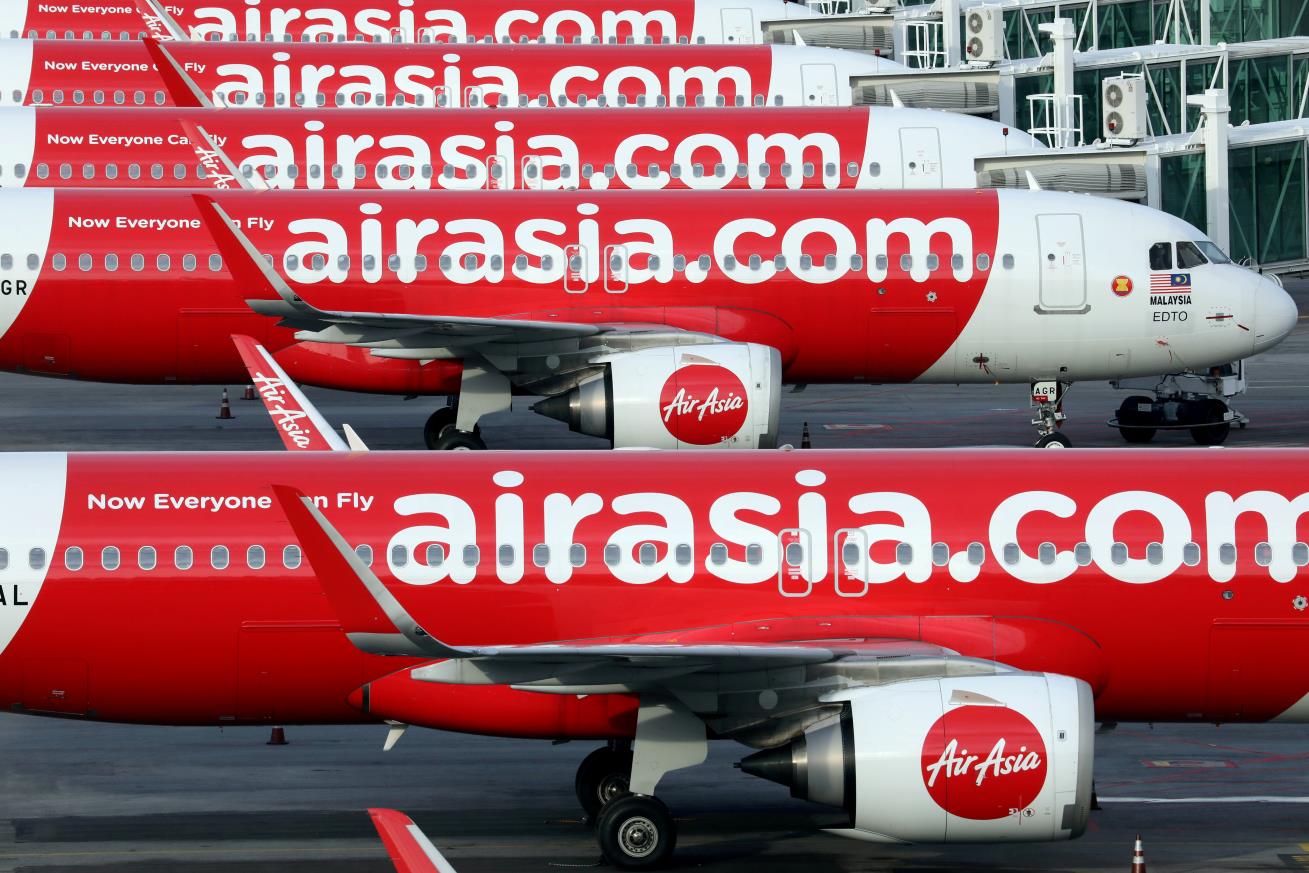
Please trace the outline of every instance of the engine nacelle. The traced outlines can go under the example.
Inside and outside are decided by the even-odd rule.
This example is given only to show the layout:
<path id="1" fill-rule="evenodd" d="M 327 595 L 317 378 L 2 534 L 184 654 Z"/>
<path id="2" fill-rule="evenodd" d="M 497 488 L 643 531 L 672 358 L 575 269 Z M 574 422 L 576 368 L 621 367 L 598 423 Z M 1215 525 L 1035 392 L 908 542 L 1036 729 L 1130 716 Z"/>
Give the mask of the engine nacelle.
<path id="1" fill-rule="evenodd" d="M 757 343 L 724 343 L 653 347 L 606 357 L 604 372 L 590 377 L 567 392 L 546 399 L 533 406 L 534 411 L 567 423 L 572 431 L 610 439 L 615 448 L 773 448 L 776 444 L 780 412 L 781 364 L 778 350 Z"/>
<path id="2" fill-rule="evenodd" d="M 879 842 L 992 842 L 1064 840 L 1083 834 L 1090 811 L 1094 726 L 1092 690 L 1083 680 L 1047 673 L 912 680 L 851 692 L 839 716 L 814 725 L 787 745 L 759 752 L 740 763 L 744 771 L 790 786 L 793 796 L 844 808 L 851 814 L 852 827 L 837 834 Z"/>

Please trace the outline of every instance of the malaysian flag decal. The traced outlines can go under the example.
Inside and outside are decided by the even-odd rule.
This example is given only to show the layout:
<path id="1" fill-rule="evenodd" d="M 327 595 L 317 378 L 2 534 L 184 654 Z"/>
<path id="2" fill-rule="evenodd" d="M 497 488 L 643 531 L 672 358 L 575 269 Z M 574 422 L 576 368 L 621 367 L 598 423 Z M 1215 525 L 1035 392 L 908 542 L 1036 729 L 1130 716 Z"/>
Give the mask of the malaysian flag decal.
<path id="1" fill-rule="evenodd" d="M 1189 273 L 1152 273 L 1150 279 L 1150 293 L 1165 293 L 1170 291 L 1179 292 L 1189 292 L 1191 288 L 1191 277 Z"/>

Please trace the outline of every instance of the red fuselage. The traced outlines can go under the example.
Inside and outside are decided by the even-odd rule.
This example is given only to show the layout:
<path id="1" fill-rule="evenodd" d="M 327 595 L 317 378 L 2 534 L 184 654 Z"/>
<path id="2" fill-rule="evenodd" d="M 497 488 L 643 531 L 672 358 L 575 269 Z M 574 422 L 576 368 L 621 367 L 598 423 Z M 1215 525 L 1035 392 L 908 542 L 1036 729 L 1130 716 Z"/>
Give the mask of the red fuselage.
<path id="1" fill-rule="evenodd" d="M 1157 452 L 1069 452 L 1035 462 L 1028 451 L 675 454 L 479 454 L 470 456 L 305 454 L 10 455 L 4 459 L 0 639 L 0 703 L 5 709 L 153 723 L 345 722 L 365 718 L 348 700 L 358 687 L 413 662 L 360 654 L 351 646 L 306 562 L 288 570 L 283 551 L 296 542 L 269 486 L 284 483 L 314 498 L 349 543 L 367 547 L 374 571 L 421 624 L 452 645 L 528 643 L 590 638 L 690 642 L 883 638 L 921 639 L 972 657 L 1083 678 L 1096 690 L 1098 718 L 1113 720 L 1304 720 L 1309 683 L 1309 616 L 1303 595 L 1309 458 L 1299 450 L 1246 450 L 1221 456 L 1198 449 L 1161 466 Z M 567 699 L 485 687 L 427 686 L 452 695 L 430 711 L 433 726 L 535 735 L 568 735 L 568 720 L 524 705 L 547 723 L 503 728 L 492 697 Z M 811 542 L 801 569 L 780 569 L 779 541 Z M 689 564 L 671 557 L 679 544 L 691 546 Z M 648 542 L 658 555 L 653 564 L 638 557 Z M 1222 475 L 1194 476 L 1202 460 Z M 594 719 L 576 733 L 603 736 Z"/>

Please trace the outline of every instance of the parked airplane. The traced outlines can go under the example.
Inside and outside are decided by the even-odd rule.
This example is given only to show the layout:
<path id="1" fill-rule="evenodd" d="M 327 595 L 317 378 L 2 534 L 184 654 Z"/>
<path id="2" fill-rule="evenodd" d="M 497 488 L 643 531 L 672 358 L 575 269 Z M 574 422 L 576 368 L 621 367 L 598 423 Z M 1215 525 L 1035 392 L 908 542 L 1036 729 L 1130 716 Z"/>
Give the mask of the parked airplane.
<path id="1" fill-rule="evenodd" d="M 167 13 L 181 26 L 186 38 L 201 40 L 307 41 L 360 39 L 402 42 L 491 40 L 518 42 L 523 40 L 627 42 L 745 44 L 765 42 L 764 25 L 817 16 L 805 5 L 777 0 L 573 0 L 541 3 L 537 0 L 489 0 L 473 4 L 434 0 L 333 0 L 329 3 L 305 4 L 289 0 L 167 0 Z M 151 34 L 162 36 L 167 32 L 158 22 L 147 25 L 131 0 L 109 3 L 12 0 L 0 8 L 0 37 L 132 39 Z"/>
<path id="2" fill-rule="evenodd" d="M 1071 452 L 1039 460 L 1010 450 L 849 452 L 477 454 L 459 460 L 406 453 L 193 454 L 13 454 L 0 457 L 0 706 L 4 711 L 137 723 L 197 725 L 392 722 L 390 745 L 406 725 L 512 736 L 613 741 L 584 761 L 575 785 L 608 859 L 623 867 L 651 867 L 672 851 L 676 827 L 656 788 L 665 773 L 704 761 L 710 736 L 760 749 L 741 763 L 746 772 L 789 785 L 793 795 L 845 809 L 850 823 L 833 833 L 877 842 L 1054 841 L 1083 833 L 1091 800 L 1093 721 L 1309 722 L 1309 623 L 1303 573 L 1309 561 L 1309 459 L 1303 450 L 1248 450 L 1223 459 L 1220 479 L 1194 476 L 1200 453 Z M 1143 634 L 1139 616 L 1168 615 Z"/>
<path id="3" fill-rule="evenodd" d="M 895 62 L 856 52 L 794 45 L 744 46 L 655 46 L 470 44 L 455 46 L 356 43 L 256 43 L 30 40 L 0 40 L 0 105 L 64 104 L 205 106 L 212 104 L 288 106 L 402 105 L 420 107 L 499 106 L 693 106 L 805 106 L 852 105 L 851 76 L 905 69 Z"/>
<path id="4" fill-rule="evenodd" d="M 211 141 L 248 175 L 281 189 L 607 189 L 971 188 L 977 184 L 973 161 L 978 155 L 1040 150 L 1040 143 L 1025 133 L 991 121 L 962 115 L 903 108 L 618 109 L 596 114 L 583 109 L 447 110 L 435 126 L 422 114 L 383 109 L 341 109 L 328 112 L 270 108 L 260 112 L 161 108 L 64 107 L 0 108 L 0 187 L 234 187 L 217 154 L 199 162 L 185 125 L 199 125 L 212 139 L 197 138 L 206 151 Z"/>
<path id="5" fill-rule="evenodd" d="M 1281 286 L 1231 262 L 1197 230 L 1177 218 L 1140 206 L 1081 195 L 1039 191 L 499 192 L 405 192 L 95 191 L 12 189 L 0 192 L 0 215 L 7 216 L 0 262 L 0 368 L 117 382 L 232 383 L 243 373 L 227 336 L 247 332 L 265 342 L 295 379 L 322 386 L 387 393 L 459 395 L 459 402 L 432 415 L 425 436 L 435 448 L 482 448 L 476 425 L 481 416 L 509 408 L 511 393 L 545 396 L 533 409 L 620 446 L 768 446 L 774 444 L 783 382 L 1038 382 L 1040 445 L 1069 445 L 1057 429 L 1062 389 L 1073 382 L 1206 369 L 1261 352 L 1284 338 L 1296 323 L 1296 306 Z M 1150 290 L 1166 249 L 1174 293 Z"/>

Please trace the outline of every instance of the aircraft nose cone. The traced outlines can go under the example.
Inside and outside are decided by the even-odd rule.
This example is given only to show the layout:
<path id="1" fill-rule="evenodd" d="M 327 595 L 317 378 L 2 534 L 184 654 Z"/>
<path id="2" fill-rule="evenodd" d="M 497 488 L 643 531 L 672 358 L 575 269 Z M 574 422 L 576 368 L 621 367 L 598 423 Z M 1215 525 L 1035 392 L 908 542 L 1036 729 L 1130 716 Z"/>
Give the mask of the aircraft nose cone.
<path id="1" fill-rule="evenodd" d="M 1298 322 L 1299 314 L 1295 301 L 1285 290 L 1280 283 L 1265 277 L 1260 277 L 1255 296 L 1254 342 L 1253 351 L 1257 353 L 1271 348 L 1281 342 L 1294 328 Z"/>

